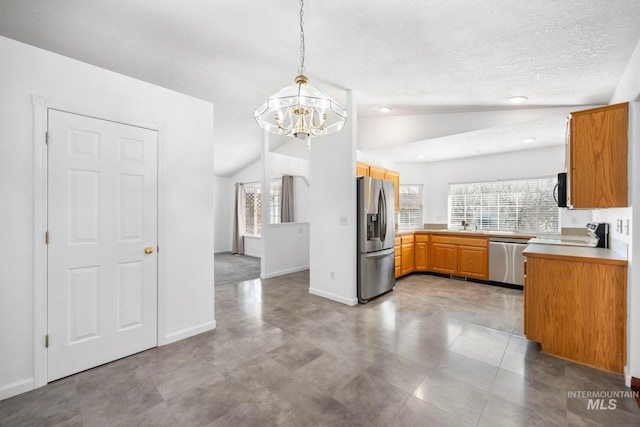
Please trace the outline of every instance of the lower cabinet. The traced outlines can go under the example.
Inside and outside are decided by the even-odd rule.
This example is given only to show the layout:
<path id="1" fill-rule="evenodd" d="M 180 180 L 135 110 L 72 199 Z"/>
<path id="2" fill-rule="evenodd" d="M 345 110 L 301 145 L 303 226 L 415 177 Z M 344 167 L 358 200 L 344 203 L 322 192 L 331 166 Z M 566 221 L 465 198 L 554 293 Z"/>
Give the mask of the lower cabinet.
<path id="1" fill-rule="evenodd" d="M 431 271 L 446 274 L 450 274 L 455 275 L 457 271 L 457 250 L 456 245 L 445 243 L 432 242 L 430 246 Z"/>
<path id="2" fill-rule="evenodd" d="M 402 276 L 402 262 L 401 264 L 402 249 L 401 238 L 399 237 L 395 237 L 395 247 L 394 245 L 395 251 L 395 278 Z"/>
<path id="3" fill-rule="evenodd" d="M 488 279 L 488 249 L 484 247 L 459 246 L 457 249 L 458 255 L 458 275 L 474 278 L 484 279 Z"/>
<path id="4" fill-rule="evenodd" d="M 406 233 L 398 235 L 395 239 L 395 278 L 400 277 L 415 271 L 420 272 L 432 272 L 488 280 L 488 237 L 454 236 L 450 234 Z"/>
<path id="5" fill-rule="evenodd" d="M 435 272 L 472 278 L 483 279 L 488 279 L 488 238 L 482 237 L 464 237 L 435 234 L 431 236 L 430 247 L 430 270 Z"/>
<path id="6" fill-rule="evenodd" d="M 401 249 L 401 274 L 403 275 L 408 274 L 414 271 L 414 234 L 400 236 L 402 244 Z"/>
<path id="7" fill-rule="evenodd" d="M 425 234 L 415 234 L 415 271 L 429 271 L 429 265 L 428 248 L 429 236 Z"/>
<path id="8" fill-rule="evenodd" d="M 545 258 L 528 254 L 526 261 L 524 331 L 527 339 L 539 342 L 544 352 L 601 369 L 622 373 L 626 362 L 626 288 L 627 266 L 594 261 L 584 262 L 572 259 Z"/>

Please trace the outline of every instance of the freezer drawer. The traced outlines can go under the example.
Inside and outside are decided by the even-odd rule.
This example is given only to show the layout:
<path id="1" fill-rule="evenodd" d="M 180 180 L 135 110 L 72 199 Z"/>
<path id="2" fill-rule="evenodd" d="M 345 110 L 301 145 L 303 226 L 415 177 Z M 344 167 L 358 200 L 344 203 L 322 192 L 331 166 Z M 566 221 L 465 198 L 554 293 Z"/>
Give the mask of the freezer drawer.
<path id="1" fill-rule="evenodd" d="M 385 250 L 368 253 L 363 253 L 359 255 L 358 266 L 358 275 L 357 292 L 359 302 L 364 303 L 374 297 L 382 294 L 392 289 L 395 285 L 395 249 L 391 248 Z"/>

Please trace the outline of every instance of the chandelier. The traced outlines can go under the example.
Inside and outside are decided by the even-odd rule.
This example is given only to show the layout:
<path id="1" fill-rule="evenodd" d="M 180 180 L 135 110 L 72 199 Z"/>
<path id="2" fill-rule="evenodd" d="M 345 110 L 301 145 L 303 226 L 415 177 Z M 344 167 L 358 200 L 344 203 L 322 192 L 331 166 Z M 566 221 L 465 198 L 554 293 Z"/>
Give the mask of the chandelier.
<path id="1" fill-rule="evenodd" d="M 304 0 L 300 0 L 300 66 L 297 75 L 294 80 L 295 84 L 286 87 L 277 92 L 255 109 L 254 115 L 259 126 L 271 133 L 293 137 L 303 140 L 311 136 L 319 136 L 337 132 L 343 128 L 346 120 L 346 112 L 341 106 L 320 90 L 308 84 L 308 79 L 304 74 L 305 47 L 303 23 L 303 10 Z"/>

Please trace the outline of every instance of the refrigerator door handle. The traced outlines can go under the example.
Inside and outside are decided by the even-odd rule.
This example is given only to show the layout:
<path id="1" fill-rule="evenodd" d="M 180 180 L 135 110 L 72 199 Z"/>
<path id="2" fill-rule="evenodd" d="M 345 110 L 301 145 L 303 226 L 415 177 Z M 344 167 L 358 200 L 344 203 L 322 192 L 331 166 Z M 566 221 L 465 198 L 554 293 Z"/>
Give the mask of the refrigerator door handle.
<path id="1" fill-rule="evenodd" d="M 380 190 L 378 204 L 378 211 L 379 222 L 378 226 L 380 227 L 380 239 L 383 243 L 385 241 L 387 229 L 387 217 L 386 202 L 386 198 L 383 187 Z"/>

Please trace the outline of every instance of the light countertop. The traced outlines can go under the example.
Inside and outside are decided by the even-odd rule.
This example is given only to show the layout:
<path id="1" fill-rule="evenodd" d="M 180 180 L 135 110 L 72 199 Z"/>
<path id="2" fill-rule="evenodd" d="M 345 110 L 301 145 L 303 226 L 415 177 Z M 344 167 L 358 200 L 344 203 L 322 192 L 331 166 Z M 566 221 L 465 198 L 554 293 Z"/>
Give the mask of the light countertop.
<path id="1" fill-rule="evenodd" d="M 610 249 L 573 246 L 569 246 L 542 244 L 529 244 L 522 254 L 529 257 L 556 258 L 587 262 L 596 262 L 621 265 L 627 265 L 628 262 L 626 257 Z"/>

